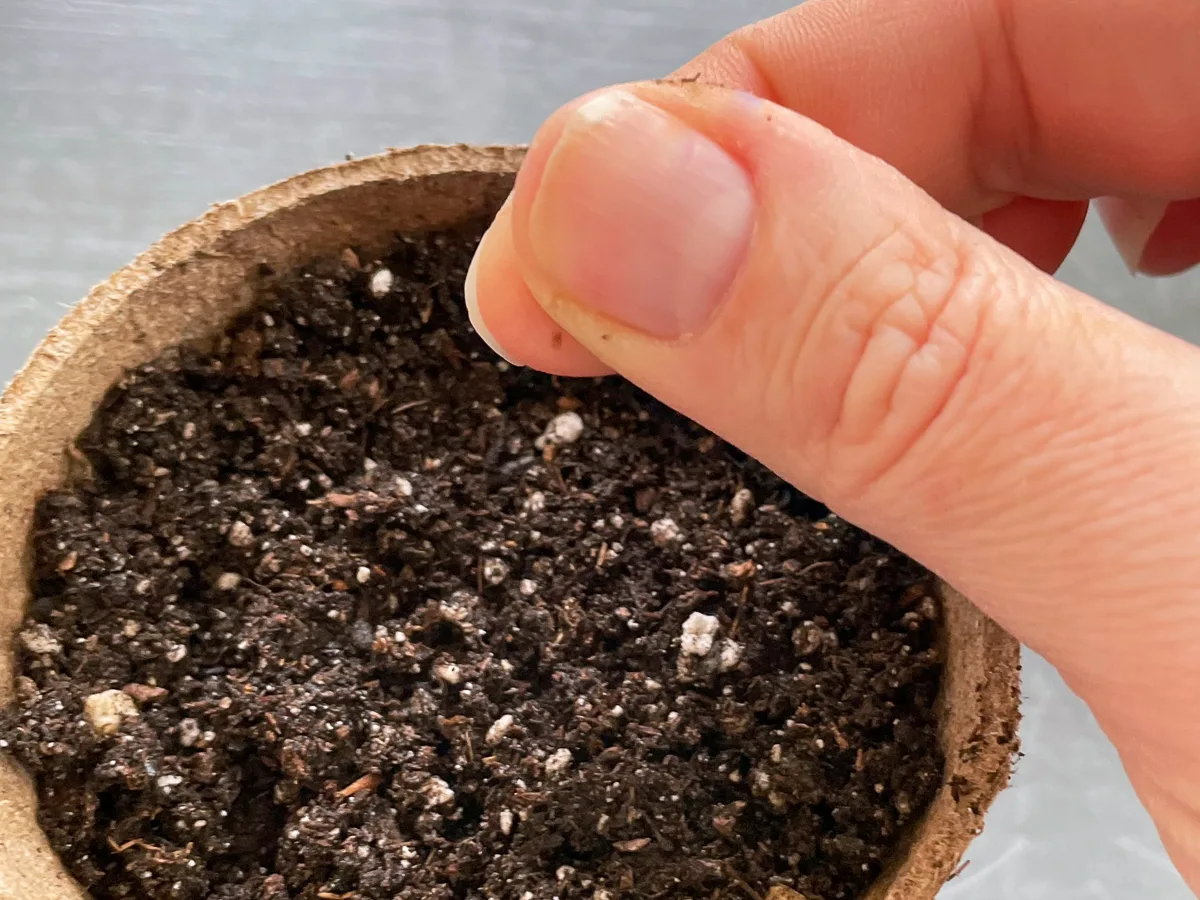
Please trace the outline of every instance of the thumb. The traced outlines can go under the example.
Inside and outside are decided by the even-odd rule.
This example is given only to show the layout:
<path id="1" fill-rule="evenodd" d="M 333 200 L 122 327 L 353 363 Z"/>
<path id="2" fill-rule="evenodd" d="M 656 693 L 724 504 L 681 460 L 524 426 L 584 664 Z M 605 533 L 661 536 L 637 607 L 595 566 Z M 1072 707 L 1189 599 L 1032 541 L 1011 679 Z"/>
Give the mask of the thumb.
<path id="1" fill-rule="evenodd" d="M 1193 475 L 1200 452 L 1200 353 L 1056 282 L 940 206 L 889 167 L 799 115 L 748 95 L 694 85 L 651 84 L 606 91 L 567 107 L 550 120 L 531 149 L 500 228 L 509 265 L 553 320 L 599 361 L 729 440 L 854 523 L 890 541 L 951 582 L 1018 636 L 1055 662 L 1112 731 L 1126 729 L 1179 749 L 1200 743 L 1200 722 L 1179 724 L 1171 711 L 1192 703 L 1200 686 L 1200 559 L 1193 536 L 1200 526 L 1200 490 Z"/>

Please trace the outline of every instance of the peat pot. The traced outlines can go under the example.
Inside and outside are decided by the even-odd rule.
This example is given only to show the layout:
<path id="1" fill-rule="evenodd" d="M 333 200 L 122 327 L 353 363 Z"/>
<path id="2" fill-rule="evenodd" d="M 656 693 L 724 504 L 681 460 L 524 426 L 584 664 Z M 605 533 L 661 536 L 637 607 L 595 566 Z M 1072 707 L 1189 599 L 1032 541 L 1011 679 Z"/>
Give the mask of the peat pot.
<path id="1" fill-rule="evenodd" d="M 496 210 L 507 194 L 523 154 L 522 148 L 449 146 L 398 150 L 305 173 L 220 205 L 163 238 L 93 291 L 48 335 L 0 398 L 0 626 L 5 650 L 0 656 L 0 701 L 11 698 L 14 665 L 12 643 L 28 599 L 29 533 L 36 500 L 66 479 L 68 451 L 104 396 L 125 370 L 151 360 L 168 347 L 217 332 L 253 299 L 253 286 L 268 272 L 286 272 L 352 245 L 368 253 L 384 251 L 398 233 L 441 227 Z M 981 831 L 988 806 L 1008 781 L 1018 718 L 1019 655 L 1016 642 L 954 591 L 943 586 L 945 661 L 939 723 L 945 764 L 940 792 L 868 895 L 867 900 L 931 900 L 956 869 L 970 841 Z M 85 896 L 62 868 L 37 825 L 34 791 L 12 762 L 0 761 L 0 898 L 28 900 L 77 900 Z M 791 893 L 776 888 L 770 900 L 782 900 Z"/>

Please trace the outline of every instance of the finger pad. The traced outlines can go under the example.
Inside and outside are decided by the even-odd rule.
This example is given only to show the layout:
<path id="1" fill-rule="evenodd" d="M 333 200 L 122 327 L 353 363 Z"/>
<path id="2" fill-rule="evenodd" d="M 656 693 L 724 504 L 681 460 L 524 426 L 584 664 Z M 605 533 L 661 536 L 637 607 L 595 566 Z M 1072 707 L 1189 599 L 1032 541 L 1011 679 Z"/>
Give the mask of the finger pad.
<path id="1" fill-rule="evenodd" d="M 1156 228 L 1147 244 L 1138 266 L 1140 272 L 1153 276 L 1164 276 L 1177 274 L 1200 264 L 1200 199 L 1171 203 L 1161 222 Z"/>
<path id="2" fill-rule="evenodd" d="M 611 370 L 553 321 L 536 301 L 526 284 L 512 252 L 505 246 L 499 231 L 485 243 L 480 260 L 477 285 L 479 310 L 493 339 L 504 349 L 505 355 L 518 364 L 551 374 L 569 377 L 587 377 L 611 374 Z"/>

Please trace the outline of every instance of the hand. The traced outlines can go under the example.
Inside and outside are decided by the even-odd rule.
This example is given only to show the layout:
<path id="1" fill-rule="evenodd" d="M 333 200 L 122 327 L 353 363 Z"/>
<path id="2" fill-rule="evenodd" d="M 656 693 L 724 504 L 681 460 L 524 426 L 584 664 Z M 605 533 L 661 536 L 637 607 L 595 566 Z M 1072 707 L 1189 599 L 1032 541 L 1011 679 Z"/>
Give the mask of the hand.
<path id="1" fill-rule="evenodd" d="M 1200 200 L 1200 140 L 1200 79 L 1193 77 L 1200 6 L 1190 0 L 962 0 L 815 0 L 734 35 L 679 71 L 710 83 L 646 83 L 598 92 L 560 109 L 538 134 L 509 202 L 483 241 L 469 280 L 473 319 L 496 349 L 516 363 L 567 375 L 620 373 L 739 446 L 852 522 L 892 542 L 958 587 L 1008 629 L 1055 663 L 1110 735 L 1177 864 L 1195 890 L 1200 880 L 1200 351 L 1123 315 L 1049 277 L 1075 242 L 1091 198 L 1106 197 L 1103 213 L 1127 261 L 1146 272 L 1170 274 L 1200 261 Z"/>

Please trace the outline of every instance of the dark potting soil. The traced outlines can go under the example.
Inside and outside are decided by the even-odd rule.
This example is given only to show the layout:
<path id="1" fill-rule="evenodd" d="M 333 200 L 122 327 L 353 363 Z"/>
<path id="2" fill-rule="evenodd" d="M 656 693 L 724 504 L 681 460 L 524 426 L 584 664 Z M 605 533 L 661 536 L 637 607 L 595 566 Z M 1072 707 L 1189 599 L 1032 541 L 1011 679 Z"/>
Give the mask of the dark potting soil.
<path id="1" fill-rule="evenodd" d="M 927 574 L 893 550 L 837 519 L 719 440 L 617 379 L 560 381 L 498 363 L 466 324 L 460 285 L 482 226 L 399 241 L 384 273 L 348 252 L 303 274 L 263 282 L 261 303 L 213 346 L 172 351 L 116 386 L 79 444 L 75 484 L 41 502 L 34 538 L 33 605 L 19 640 L 17 700 L 0 721 L 0 738 L 37 780 L 41 823 L 71 872 L 100 900 L 485 900 L 757 897 L 786 884 L 810 900 L 857 897 L 876 877 L 903 827 L 918 816 L 941 780 L 936 728 L 938 609 Z"/>

